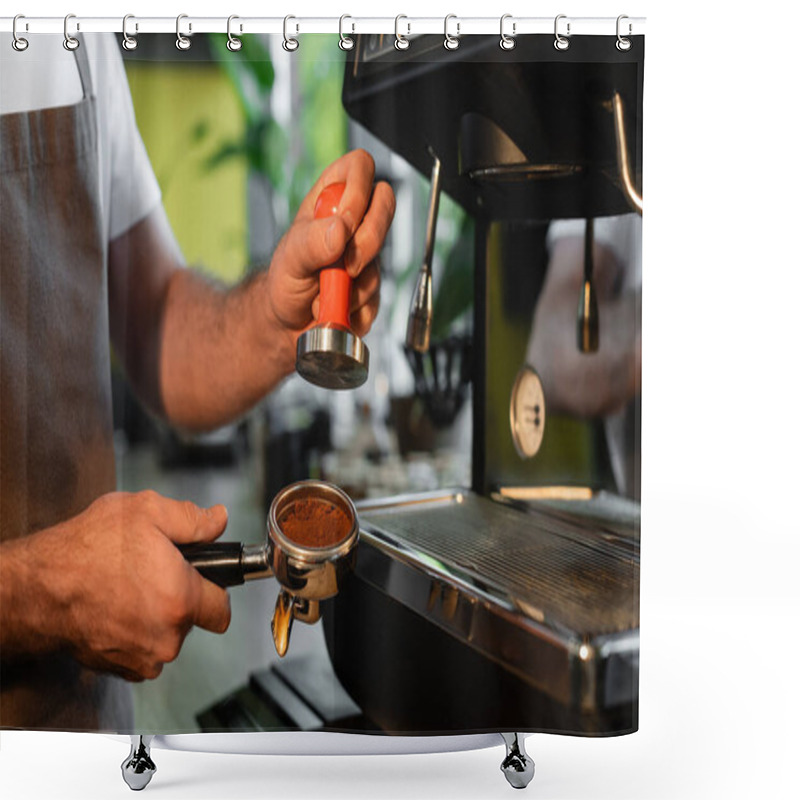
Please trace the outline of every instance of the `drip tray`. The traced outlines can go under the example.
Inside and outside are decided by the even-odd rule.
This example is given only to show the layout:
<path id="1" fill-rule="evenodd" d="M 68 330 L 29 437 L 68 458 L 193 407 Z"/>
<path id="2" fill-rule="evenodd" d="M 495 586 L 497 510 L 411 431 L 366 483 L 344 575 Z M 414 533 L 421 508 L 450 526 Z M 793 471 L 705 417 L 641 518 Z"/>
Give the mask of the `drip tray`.
<path id="1" fill-rule="evenodd" d="M 614 536 L 608 536 L 594 520 L 585 520 L 529 503 L 520 509 L 465 491 L 449 491 L 363 502 L 358 507 L 361 535 L 353 584 L 365 586 L 373 607 L 381 595 L 435 627 L 445 638 L 457 641 L 468 659 L 477 656 L 567 711 L 570 722 L 552 728 L 582 729 L 581 717 L 601 716 L 608 709 L 634 703 L 638 697 L 639 605 L 639 557 L 638 524 L 621 536 L 617 522 Z M 343 615 L 360 615 L 363 625 L 365 602 L 354 603 L 350 595 L 358 589 L 349 587 L 331 618 L 329 645 L 345 646 Z M 428 669 L 436 654 L 421 654 L 421 669 Z M 345 667 L 345 685 L 359 703 L 358 685 L 349 685 Z M 332 652 L 338 673 L 341 654 Z M 384 627 L 375 616 L 369 627 Z M 622 727 L 632 727 L 630 715 Z"/>

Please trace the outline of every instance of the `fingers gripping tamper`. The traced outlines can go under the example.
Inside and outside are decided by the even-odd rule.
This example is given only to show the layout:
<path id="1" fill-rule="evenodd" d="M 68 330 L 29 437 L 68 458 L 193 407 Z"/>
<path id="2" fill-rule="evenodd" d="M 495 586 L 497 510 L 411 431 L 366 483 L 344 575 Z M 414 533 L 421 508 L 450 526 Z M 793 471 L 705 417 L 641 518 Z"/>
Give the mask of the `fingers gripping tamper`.
<path id="1" fill-rule="evenodd" d="M 369 351 L 359 336 L 355 334 L 350 325 L 350 306 L 351 280 L 341 259 L 337 263 L 320 271 L 319 319 L 317 325 L 301 334 L 297 343 L 296 370 L 305 379 L 315 385 L 330 389 L 351 389 L 361 385 L 368 379 Z M 337 215 L 345 183 L 336 183 L 323 188 L 315 205 L 314 217 L 318 219 Z"/>

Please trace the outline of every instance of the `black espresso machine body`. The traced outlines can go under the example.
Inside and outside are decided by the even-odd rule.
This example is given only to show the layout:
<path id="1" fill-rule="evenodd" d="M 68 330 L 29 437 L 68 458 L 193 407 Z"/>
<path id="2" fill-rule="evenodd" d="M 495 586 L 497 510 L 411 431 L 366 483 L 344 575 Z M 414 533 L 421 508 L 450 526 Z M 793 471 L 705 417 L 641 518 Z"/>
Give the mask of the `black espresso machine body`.
<path id="1" fill-rule="evenodd" d="M 436 733 L 487 730 L 529 730 L 603 735 L 634 731 L 638 725 L 638 650 L 639 504 L 616 496 L 599 425 L 553 420 L 536 459 L 521 460 L 509 435 L 509 392 L 524 358 L 531 314 L 545 261 L 544 238 L 549 220 L 625 214 L 634 211 L 641 179 L 643 37 L 633 37 L 630 52 L 620 52 L 609 37 L 573 37 L 566 52 L 554 49 L 552 36 L 520 36 L 513 51 L 500 50 L 497 37 L 463 37 L 457 51 L 444 50 L 440 36 L 416 36 L 406 51 L 396 51 L 391 36 L 361 35 L 348 57 L 342 99 L 349 115 L 425 175 L 430 173 L 432 152 L 441 160 L 441 187 L 475 219 L 475 296 L 471 374 L 473 426 L 472 487 L 363 503 L 358 507 L 362 530 L 356 572 L 323 614 L 326 641 L 337 676 L 367 717 L 386 733 Z M 504 491 L 553 484 L 589 488 L 590 501 L 527 502 L 525 492 Z M 580 458 L 559 442 L 574 441 L 576 426 L 583 425 Z"/>

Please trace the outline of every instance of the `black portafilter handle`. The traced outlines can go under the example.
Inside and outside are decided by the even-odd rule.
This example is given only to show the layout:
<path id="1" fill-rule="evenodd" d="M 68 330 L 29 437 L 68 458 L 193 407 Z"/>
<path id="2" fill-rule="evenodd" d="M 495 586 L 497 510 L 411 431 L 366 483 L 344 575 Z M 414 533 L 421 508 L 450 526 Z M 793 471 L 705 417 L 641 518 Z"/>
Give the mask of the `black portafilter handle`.
<path id="1" fill-rule="evenodd" d="M 245 580 L 245 572 L 243 560 L 244 545 L 239 542 L 214 542 L 179 545 L 178 548 L 188 562 L 198 570 L 203 577 L 224 588 L 243 584 Z"/>

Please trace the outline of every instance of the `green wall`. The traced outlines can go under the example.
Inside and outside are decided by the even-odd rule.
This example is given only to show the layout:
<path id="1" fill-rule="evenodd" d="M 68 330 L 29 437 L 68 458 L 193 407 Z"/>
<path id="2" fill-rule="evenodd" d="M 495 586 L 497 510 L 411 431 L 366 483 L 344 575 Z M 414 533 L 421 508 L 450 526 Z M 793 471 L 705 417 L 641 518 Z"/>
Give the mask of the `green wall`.
<path id="1" fill-rule="evenodd" d="M 126 67 L 138 125 L 162 192 L 164 205 L 177 239 L 188 263 L 202 268 L 220 279 L 231 282 L 240 278 L 247 261 L 246 165 L 242 160 L 230 160 L 209 172 L 204 162 L 224 141 L 240 137 L 244 127 L 241 111 L 229 82 L 216 65 L 198 62 L 170 63 L 127 62 Z"/>

